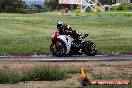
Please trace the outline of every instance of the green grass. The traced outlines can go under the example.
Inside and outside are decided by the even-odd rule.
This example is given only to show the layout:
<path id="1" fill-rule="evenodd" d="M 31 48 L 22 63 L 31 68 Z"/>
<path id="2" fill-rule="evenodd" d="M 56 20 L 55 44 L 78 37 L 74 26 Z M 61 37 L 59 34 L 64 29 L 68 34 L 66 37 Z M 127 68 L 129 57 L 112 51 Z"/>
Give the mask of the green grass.
<path id="1" fill-rule="evenodd" d="M 22 77 L 19 71 L 7 69 L 0 69 L 0 83 L 12 83 L 10 84 L 15 83 L 21 82 L 20 81 Z"/>
<path id="2" fill-rule="evenodd" d="M 0 16 L 0 53 L 12 53 L 17 52 L 32 53 L 36 52 L 37 53 L 50 53 L 49 46 L 51 42 L 51 36 L 56 29 L 56 24 L 57 20 L 62 20 L 66 23 L 72 26 L 72 28 L 77 30 L 82 33 L 88 33 L 90 34 L 88 38 L 84 39 L 86 40 L 90 40 L 96 43 L 97 47 L 99 51 L 132 51 L 132 21 L 130 17 L 130 19 L 120 18 L 99 19 L 79 18 L 70 18 L 63 16 L 58 15 L 58 13 L 51 13 L 31 14 L 13 14 L 1 13 Z"/>
<path id="3" fill-rule="evenodd" d="M 63 15 L 72 16 L 78 16 L 76 15 L 82 16 L 95 17 L 119 17 L 117 18 L 122 17 L 132 17 L 132 11 L 127 12 L 129 11 L 108 11 L 106 12 L 100 12 L 96 13 L 92 12 L 85 12 L 77 14 L 78 13 L 66 13 Z"/>
<path id="4" fill-rule="evenodd" d="M 16 83 L 23 81 L 56 81 L 65 79 L 71 77 L 68 75 L 72 73 L 68 73 L 72 70 L 68 69 L 65 69 L 61 68 L 58 66 L 52 67 L 54 66 L 39 66 L 37 67 L 31 68 L 23 71 L 14 69 L 0 69 L 0 83 L 4 84 L 7 83 L 13 84 Z"/>
<path id="5" fill-rule="evenodd" d="M 132 12 L 132 10 L 110 10 L 107 12 Z"/>
<path id="6" fill-rule="evenodd" d="M 24 75 L 22 81 L 43 81 L 44 80 L 49 81 L 53 81 L 62 80 L 68 77 L 67 73 L 65 72 L 64 71 L 64 70 L 59 68 L 59 67 L 44 66 L 43 67 L 39 67 L 33 68 L 25 72 L 23 72 Z"/>
<path id="7" fill-rule="evenodd" d="M 40 66 L 32 68 L 30 68 L 26 70 L 22 70 L 12 69 L 6 68 L 0 69 L 0 83 L 4 84 L 8 83 L 12 84 L 21 82 L 22 81 L 56 81 L 63 80 L 69 78 L 71 78 L 73 74 L 77 74 L 80 73 L 80 69 L 66 68 L 62 68 L 59 66 L 58 65 L 52 66 L 48 65 L 48 66 L 43 65 L 45 66 Z"/>

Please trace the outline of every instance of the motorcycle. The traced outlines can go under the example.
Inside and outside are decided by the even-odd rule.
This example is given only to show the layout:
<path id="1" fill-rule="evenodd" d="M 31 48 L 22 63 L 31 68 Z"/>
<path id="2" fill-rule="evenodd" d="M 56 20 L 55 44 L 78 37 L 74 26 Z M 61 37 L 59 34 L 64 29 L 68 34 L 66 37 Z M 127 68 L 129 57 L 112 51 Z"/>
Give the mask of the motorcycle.
<path id="1" fill-rule="evenodd" d="M 78 33 L 75 29 L 73 35 L 75 36 L 67 35 L 59 35 L 59 32 L 58 31 L 54 32 L 54 34 L 52 36 L 52 42 L 50 46 L 50 50 L 52 53 L 54 55 L 58 57 L 61 57 L 67 55 L 79 55 L 86 54 L 88 56 L 95 56 L 97 53 L 96 45 L 92 42 L 90 41 L 83 41 L 83 39 L 87 37 L 89 34 L 82 34 Z"/>

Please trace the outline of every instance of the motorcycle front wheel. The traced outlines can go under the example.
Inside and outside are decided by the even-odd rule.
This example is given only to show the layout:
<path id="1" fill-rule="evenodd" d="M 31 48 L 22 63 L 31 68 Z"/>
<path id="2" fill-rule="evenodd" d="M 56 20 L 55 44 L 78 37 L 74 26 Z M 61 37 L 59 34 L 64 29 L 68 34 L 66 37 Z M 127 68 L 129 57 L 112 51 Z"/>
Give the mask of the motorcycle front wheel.
<path id="1" fill-rule="evenodd" d="M 66 49 L 64 44 L 62 43 L 59 44 L 61 45 L 55 45 L 53 42 L 50 46 L 50 50 L 52 53 L 54 55 L 58 57 L 61 57 L 65 55 L 66 53 Z"/>
<path id="2" fill-rule="evenodd" d="M 86 48 L 85 46 L 84 53 L 88 56 L 95 56 L 97 53 L 96 46 L 93 42 L 89 41 L 88 42 L 84 42 L 86 43 Z"/>

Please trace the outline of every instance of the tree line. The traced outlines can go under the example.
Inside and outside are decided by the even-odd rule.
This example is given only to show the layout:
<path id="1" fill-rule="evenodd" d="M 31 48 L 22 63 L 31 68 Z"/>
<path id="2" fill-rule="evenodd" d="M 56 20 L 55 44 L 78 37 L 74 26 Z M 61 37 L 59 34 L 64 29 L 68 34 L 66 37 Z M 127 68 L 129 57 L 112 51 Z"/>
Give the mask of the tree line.
<path id="1" fill-rule="evenodd" d="M 20 13 L 24 10 L 22 9 L 26 9 L 27 5 L 21 0 L 0 0 L 0 12 L 9 12 L 16 13 L 16 12 Z"/>
<path id="2" fill-rule="evenodd" d="M 25 3 L 25 1 L 19 0 L 0 0 L 0 12 L 3 13 L 1 12 L 12 13 L 29 13 L 38 12 L 42 11 L 42 6 L 41 5 L 33 4 L 30 6 Z"/>

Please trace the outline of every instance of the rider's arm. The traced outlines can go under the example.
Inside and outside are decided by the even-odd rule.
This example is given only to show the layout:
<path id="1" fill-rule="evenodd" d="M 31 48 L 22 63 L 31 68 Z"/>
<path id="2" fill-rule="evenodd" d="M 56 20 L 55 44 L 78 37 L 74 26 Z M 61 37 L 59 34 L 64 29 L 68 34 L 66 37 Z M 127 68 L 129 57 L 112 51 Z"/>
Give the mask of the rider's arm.
<path id="1" fill-rule="evenodd" d="M 66 33 L 70 35 L 71 35 L 73 31 L 71 27 L 68 25 L 66 25 L 65 28 Z"/>

